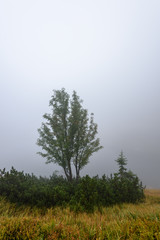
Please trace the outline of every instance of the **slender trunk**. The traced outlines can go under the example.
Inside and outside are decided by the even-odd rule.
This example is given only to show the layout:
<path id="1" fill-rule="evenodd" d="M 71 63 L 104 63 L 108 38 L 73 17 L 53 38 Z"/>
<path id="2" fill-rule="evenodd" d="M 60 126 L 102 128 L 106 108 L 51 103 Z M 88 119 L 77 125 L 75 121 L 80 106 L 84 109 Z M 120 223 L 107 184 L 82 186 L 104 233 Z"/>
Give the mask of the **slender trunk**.
<path id="1" fill-rule="evenodd" d="M 71 183 L 72 179 L 72 172 L 70 160 L 68 160 L 68 164 L 69 172 L 69 180 Z"/>
<path id="2" fill-rule="evenodd" d="M 64 170 L 65 175 L 68 181 L 69 181 L 69 176 L 65 168 L 63 168 Z"/>
<path id="3" fill-rule="evenodd" d="M 76 174 L 76 179 L 78 182 L 79 176 L 79 172 L 78 159 L 78 154 L 77 154 L 74 165 L 75 166 Z"/>
<path id="4" fill-rule="evenodd" d="M 78 181 L 80 177 L 79 173 L 80 171 L 80 170 L 76 164 L 76 180 Z"/>

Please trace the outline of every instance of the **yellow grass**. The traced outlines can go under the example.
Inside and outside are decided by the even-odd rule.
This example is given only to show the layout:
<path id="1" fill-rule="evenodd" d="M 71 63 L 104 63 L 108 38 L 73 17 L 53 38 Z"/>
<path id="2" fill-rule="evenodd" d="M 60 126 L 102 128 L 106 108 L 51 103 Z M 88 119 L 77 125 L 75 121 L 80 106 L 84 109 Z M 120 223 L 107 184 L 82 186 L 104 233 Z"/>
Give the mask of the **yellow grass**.
<path id="1" fill-rule="evenodd" d="M 66 209 L 54 208 L 56 209 L 41 209 L 25 207 L 18 208 L 13 204 L 8 203 L 2 199 L 0 201 L 0 239 L 8 240 L 9 239 L 33 239 L 37 240 L 48 239 L 48 240 L 55 239 L 100 239 L 116 240 L 125 239 L 145 239 L 160 239 L 160 190 L 153 190 L 147 189 L 145 191 L 146 199 L 144 203 L 136 204 L 137 205 L 129 204 L 115 205 L 115 206 L 103 209 L 102 214 L 97 211 L 93 214 L 80 213 L 76 214 Z"/>
<path id="2" fill-rule="evenodd" d="M 145 189 L 145 191 L 144 191 L 146 196 L 149 197 L 147 196 L 159 197 L 160 199 L 160 190 L 158 189 Z"/>

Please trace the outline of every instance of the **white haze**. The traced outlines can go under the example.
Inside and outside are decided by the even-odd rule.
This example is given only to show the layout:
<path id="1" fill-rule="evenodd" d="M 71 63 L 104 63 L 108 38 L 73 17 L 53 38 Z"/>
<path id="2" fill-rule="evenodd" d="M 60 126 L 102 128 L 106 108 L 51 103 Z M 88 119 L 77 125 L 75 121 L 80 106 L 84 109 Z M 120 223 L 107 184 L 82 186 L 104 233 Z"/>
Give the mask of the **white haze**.
<path id="1" fill-rule="evenodd" d="M 60 89 L 64 87 L 68 93 L 72 94 L 73 89 L 84 101 L 83 106 L 88 109 L 89 113 L 93 112 L 95 116 L 95 121 L 98 125 L 98 135 L 104 148 L 90 158 L 90 162 L 82 172 L 82 174 L 99 175 L 112 173 L 118 170 L 115 161 L 122 149 L 128 160 L 128 168 L 138 175 L 145 185 L 155 188 L 160 188 L 160 179 L 159 175 L 160 163 L 160 49 L 160 0 L 139 0 L 129 1 L 101 0 L 97 1 L 93 0 L 70 1 L 58 0 L 53 1 L 31 0 L 26 1 L 18 0 L 0 1 L 0 126 L 0 167 L 8 170 L 13 166 L 19 170 L 45 176 L 51 175 L 53 171 L 58 170 L 61 175 L 63 171 L 57 166 L 52 164 L 46 165 L 45 160 L 35 153 L 41 150 L 36 144 L 38 136 L 37 130 L 43 121 L 42 114 L 51 112 L 48 105 L 53 89 Z"/>

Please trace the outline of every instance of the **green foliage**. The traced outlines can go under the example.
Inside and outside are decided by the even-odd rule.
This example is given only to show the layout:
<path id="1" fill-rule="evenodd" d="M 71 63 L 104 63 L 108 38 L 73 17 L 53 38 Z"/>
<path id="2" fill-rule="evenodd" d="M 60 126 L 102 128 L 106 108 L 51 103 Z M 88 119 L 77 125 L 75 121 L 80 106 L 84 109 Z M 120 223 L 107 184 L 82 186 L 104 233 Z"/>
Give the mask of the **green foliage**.
<path id="1" fill-rule="evenodd" d="M 52 110 L 52 114 L 46 114 L 43 116 L 47 123 L 42 123 L 42 127 L 38 130 L 40 135 L 37 144 L 42 147 L 43 152 L 39 152 L 40 156 L 47 158 L 46 163 L 55 163 L 62 167 L 66 176 L 69 182 L 73 180 L 72 166 L 75 166 L 76 176 L 77 180 L 80 176 L 80 172 L 83 167 L 87 164 L 91 155 L 101 149 L 100 142 L 98 138 L 96 140 L 97 128 L 97 124 L 94 123 L 93 119 L 93 115 L 92 113 L 89 121 L 87 110 L 82 108 L 82 102 L 74 90 L 71 101 L 70 96 L 65 92 L 65 88 L 61 90 L 55 90 L 49 104 Z"/>
<path id="2" fill-rule="evenodd" d="M 114 199 L 113 189 L 111 187 L 108 180 L 105 175 L 101 178 L 97 176 L 92 178 L 87 175 L 85 177 L 81 178 L 76 188 L 75 194 L 71 200 L 70 205 L 71 203 L 71 210 L 72 208 L 77 211 L 94 212 L 95 209 L 101 210 L 102 207 L 106 207 L 111 205 L 115 202 Z"/>
<path id="3" fill-rule="evenodd" d="M 119 167 L 119 172 L 114 174 L 114 178 L 111 178 L 110 182 L 114 191 L 115 197 L 117 201 L 117 202 L 121 203 L 126 202 L 135 203 L 140 201 L 144 199 L 144 188 L 137 175 L 133 174 L 132 171 L 127 171 L 127 169 L 123 166 L 127 165 L 127 160 L 123 154 L 123 152 L 122 151 L 119 157 L 116 161 L 118 163 Z"/>
<path id="4" fill-rule="evenodd" d="M 127 160 L 123 153 L 123 152 L 122 150 L 117 160 L 115 161 L 118 163 L 119 169 L 119 174 L 122 178 L 125 173 L 127 169 L 125 167 L 127 164 Z"/>
<path id="5" fill-rule="evenodd" d="M 104 207 L 110 206 L 114 204 L 129 203 L 136 203 L 142 201 L 144 198 L 144 188 L 138 177 L 130 171 L 125 170 L 122 175 L 120 171 L 109 178 L 104 175 L 101 179 L 97 176 L 92 178 L 87 175 L 77 181 L 75 178 L 72 182 L 68 182 L 67 179 L 63 178 L 62 176 L 58 176 L 54 174 L 49 178 L 37 177 L 33 175 L 28 174 L 24 174 L 24 172 L 19 172 L 12 167 L 9 173 L 4 170 L 6 169 L 0 170 L 0 195 L 6 197 L 10 201 L 19 205 L 25 204 L 33 207 L 37 206 L 43 208 L 54 207 L 59 206 L 63 208 L 69 206 L 71 210 L 77 212 L 81 211 L 90 212 L 90 213 L 97 209 L 100 211 Z"/>
<path id="6" fill-rule="evenodd" d="M 75 194 L 74 195 L 71 201 L 71 205 L 75 206 L 74 207 L 74 210 L 79 210 L 89 212 L 93 212 L 95 207 L 97 204 L 98 196 L 97 187 L 97 183 L 96 179 L 92 178 L 91 179 L 88 175 L 85 177 L 81 178 L 76 188 Z"/>
<path id="7" fill-rule="evenodd" d="M 69 185 L 69 184 L 63 177 L 54 175 L 47 179 L 48 178 L 39 177 L 39 178 L 33 175 L 25 174 L 22 172 L 20 172 L 16 171 L 12 166 L 12 168 L 9 173 L 4 170 L 0 170 L 0 195 L 5 197 L 12 202 L 17 203 L 20 205 L 23 204 L 34 206 L 42 207 L 61 206 L 69 201 L 69 196 L 70 192 L 68 191 Z"/>

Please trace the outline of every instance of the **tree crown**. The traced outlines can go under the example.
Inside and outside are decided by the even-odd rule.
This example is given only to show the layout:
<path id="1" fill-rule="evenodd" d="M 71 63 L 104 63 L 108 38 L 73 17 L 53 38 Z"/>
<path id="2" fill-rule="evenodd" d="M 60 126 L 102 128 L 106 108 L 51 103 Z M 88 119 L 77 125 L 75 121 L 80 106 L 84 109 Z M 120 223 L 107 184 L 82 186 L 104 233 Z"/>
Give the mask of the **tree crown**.
<path id="1" fill-rule="evenodd" d="M 46 123 L 42 123 L 41 129 L 38 129 L 40 136 L 37 142 L 38 145 L 42 147 L 43 152 L 39 152 L 39 154 L 47 159 L 46 163 L 52 162 L 57 164 L 62 167 L 66 176 L 68 180 L 72 180 L 72 167 L 74 166 L 76 173 L 76 178 L 79 178 L 79 174 L 82 169 L 89 161 L 89 157 L 95 152 L 102 148 L 99 138 L 96 138 L 97 130 L 97 125 L 94 121 L 94 116 L 92 113 L 89 119 L 88 115 L 88 111 L 82 107 L 82 101 L 79 97 L 75 91 L 73 91 L 72 98 L 66 92 L 64 88 L 60 90 L 55 90 L 49 104 L 51 108 L 52 112 L 51 114 L 44 114 L 44 118 L 46 121 Z"/>

